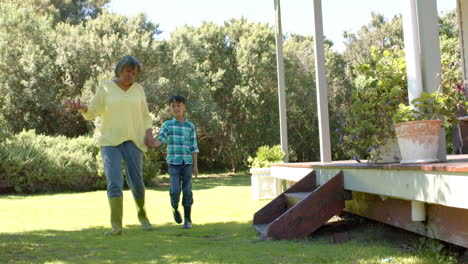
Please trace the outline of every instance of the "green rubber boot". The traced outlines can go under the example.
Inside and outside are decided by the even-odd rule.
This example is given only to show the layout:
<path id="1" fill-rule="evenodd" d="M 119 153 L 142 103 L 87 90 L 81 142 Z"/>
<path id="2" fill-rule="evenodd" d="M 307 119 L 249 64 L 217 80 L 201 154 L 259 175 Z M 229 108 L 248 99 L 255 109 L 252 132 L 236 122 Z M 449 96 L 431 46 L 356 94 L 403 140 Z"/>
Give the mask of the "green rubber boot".
<path id="1" fill-rule="evenodd" d="M 111 211 L 110 217 L 112 229 L 113 230 L 107 231 L 103 234 L 107 235 L 121 235 L 122 231 L 122 227 L 123 207 L 123 197 L 109 197 L 110 213 Z"/>
<path id="2" fill-rule="evenodd" d="M 191 211 L 191 206 L 184 206 L 184 220 L 183 229 L 190 229 L 192 228 Z"/>
<path id="3" fill-rule="evenodd" d="M 149 221 L 147 217 L 146 211 L 145 208 L 145 199 L 143 198 L 141 199 L 135 199 L 136 204 L 137 208 L 137 212 L 138 218 L 140 222 L 142 230 L 149 231 L 153 230 L 153 227 Z"/>

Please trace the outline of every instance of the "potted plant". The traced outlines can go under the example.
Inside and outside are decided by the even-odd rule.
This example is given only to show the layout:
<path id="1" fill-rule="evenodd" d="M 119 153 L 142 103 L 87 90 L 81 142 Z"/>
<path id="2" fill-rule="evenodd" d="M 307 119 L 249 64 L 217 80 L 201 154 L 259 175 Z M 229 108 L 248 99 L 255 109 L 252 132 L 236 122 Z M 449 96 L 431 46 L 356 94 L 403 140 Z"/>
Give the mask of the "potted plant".
<path id="1" fill-rule="evenodd" d="M 354 81 L 352 87 L 347 88 L 343 101 L 344 111 L 337 114 L 341 126 L 334 131 L 339 134 L 342 148 L 347 152 L 354 156 L 357 161 L 361 158 L 366 159 L 370 163 L 387 163 L 398 162 L 401 158 L 393 127 L 393 116 L 400 103 L 407 102 L 407 88 L 405 59 L 403 50 L 397 45 L 390 50 L 372 46 L 368 63 L 362 63 L 353 69 Z"/>
<path id="2" fill-rule="evenodd" d="M 439 148 L 439 143 L 443 125 L 450 125 L 457 121 L 454 100 L 447 94 L 437 92 L 432 93 L 422 92 L 420 96 L 411 101 L 411 105 L 400 104 L 393 119 L 394 123 L 395 131 L 402 157 L 401 163 L 415 163 L 434 162 L 439 161 L 437 155 Z M 444 123 L 440 120 L 444 120 Z"/>

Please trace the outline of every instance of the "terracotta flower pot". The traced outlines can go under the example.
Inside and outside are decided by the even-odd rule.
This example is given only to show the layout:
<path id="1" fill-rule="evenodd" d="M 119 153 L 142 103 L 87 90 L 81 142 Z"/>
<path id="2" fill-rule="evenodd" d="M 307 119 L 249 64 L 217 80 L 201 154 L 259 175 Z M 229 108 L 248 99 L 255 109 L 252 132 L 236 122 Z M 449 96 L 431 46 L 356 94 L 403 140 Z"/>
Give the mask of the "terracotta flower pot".
<path id="1" fill-rule="evenodd" d="M 399 123 L 394 125 L 397 138 L 402 158 L 401 163 L 415 163 L 436 162 L 440 160 L 437 157 L 439 146 L 439 142 L 442 126 L 441 120 L 425 120 L 423 121 L 414 121 Z"/>

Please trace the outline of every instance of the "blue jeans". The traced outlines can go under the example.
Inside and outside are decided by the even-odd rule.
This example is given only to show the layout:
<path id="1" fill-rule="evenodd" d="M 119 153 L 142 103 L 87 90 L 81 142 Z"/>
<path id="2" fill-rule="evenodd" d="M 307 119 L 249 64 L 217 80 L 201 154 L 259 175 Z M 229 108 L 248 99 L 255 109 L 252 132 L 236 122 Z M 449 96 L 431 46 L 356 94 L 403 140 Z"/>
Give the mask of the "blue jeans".
<path id="1" fill-rule="evenodd" d="M 193 164 L 187 164 L 177 165 L 169 164 L 170 186 L 170 192 L 171 204 L 173 208 L 177 208 L 179 203 L 181 190 L 183 194 L 182 203 L 183 206 L 190 206 L 193 204 L 192 183 L 192 172 Z"/>
<path id="2" fill-rule="evenodd" d="M 123 187 L 122 164 L 122 160 L 124 161 L 126 172 L 126 177 L 127 183 L 130 188 L 135 199 L 143 199 L 145 195 L 145 187 L 143 179 L 143 172 L 142 168 L 143 160 L 143 155 L 141 150 L 131 141 L 126 141 L 117 146 L 102 146 L 101 151 L 107 182 L 107 193 L 108 197 L 122 197 L 123 195 L 122 191 Z"/>

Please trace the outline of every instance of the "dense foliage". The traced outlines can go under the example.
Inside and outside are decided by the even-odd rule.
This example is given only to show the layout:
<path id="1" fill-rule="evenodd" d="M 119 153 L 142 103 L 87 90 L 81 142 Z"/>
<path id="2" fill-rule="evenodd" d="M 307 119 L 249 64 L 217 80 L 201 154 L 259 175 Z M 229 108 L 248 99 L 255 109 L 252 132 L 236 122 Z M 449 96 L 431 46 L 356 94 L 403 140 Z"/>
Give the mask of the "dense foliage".
<path id="1" fill-rule="evenodd" d="M 39 135 L 32 131 L 24 131 L 12 136 L 0 143 L 0 191 L 32 192 L 69 191 L 81 191 L 101 189 L 106 189 L 106 184 L 100 151 L 93 139 L 87 136 L 82 136 L 72 139 L 61 136 L 51 136 Z M 159 159 L 161 154 L 157 152 L 151 152 L 144 156 L 144 166 L 143 171 L 144 181 L 147 186 L 155 185 L 154 178 L 160 174 L 161 164 L 149 161 Z"/>
<path id="2" fill-rule="evenodd" d="M 91 190 L 106 187 L 105 180 L 98 155 L 99 151 L 98 147 L 94 144 L 92 139 L 88 137 L 81 137 L 71 140 L 66 140 L 64 136 L 56 137 L 38 135 L 33 131 L 19 133 L 0 143 L 0 184 L 3 188 L 12 187 L 18 192 L 37 192 L 67 190 Z"/>

